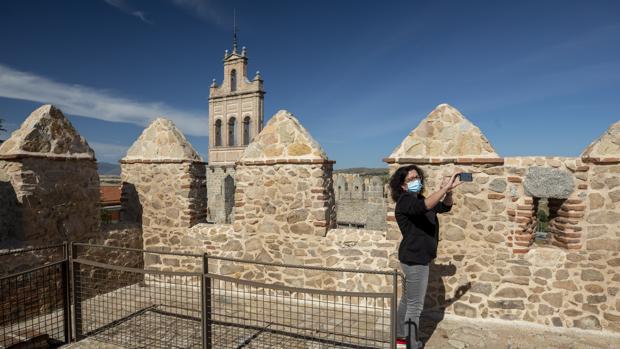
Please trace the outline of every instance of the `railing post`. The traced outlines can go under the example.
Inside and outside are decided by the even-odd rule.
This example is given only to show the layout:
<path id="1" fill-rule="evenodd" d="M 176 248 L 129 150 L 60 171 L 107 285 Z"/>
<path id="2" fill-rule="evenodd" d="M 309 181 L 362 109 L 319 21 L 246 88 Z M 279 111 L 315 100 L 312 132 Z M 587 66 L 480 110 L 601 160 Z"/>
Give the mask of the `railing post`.
<path id="1" fill-rule="evenodd" d="M 65 343 L 71 343 L 72 339 L 72 335 L 71 306 L 71 292 L 70 290 L 71 284 L 70 267 L 69 269 L 71 251 L 70 250 L 70 245 L 66 240 L 63 244 L 63 253 L 64 261 L 62 265 L 62 278 L 63 300 L 63 316 L 64 324 L 63 322 L 64 329 Z"/>
<path id="2" fill-rule="evenodd" d="M 390 327 L 391 333 L 390 337 L 391 339 L 391 343 L 390 345 L 392 349 L 396 349 L 396 340 L 397 332 L 396 334 L 397 326 L 397 317 L 398 295 L 398 271 L 394 268 L 393 277 L 393 289 L 391 303 L 391 329 Z"/>
<path id="3" fill-rule="evenodd" d="M 83 337 L 82 310 L 82 296 L 80 290 L 81 285 L 79 265 L 73 262 L 77 255 L 77 248 L 72 241 L 70 247 L 71 252 L 70 261 L 72 273 L 73 305 L 75 317 L 74 316 L 75 328 L 75 340 L 78 341 L 82 339 Z"/>
<path id="4" fill-rule="evenodd" d="M 203 349 L 212 349 L 212 325 L 211 292 L 211 280 L 208 276 L 208 254 L 204 252 L 203 257 L 203 273 L 201 283 L 202 307 L 202 345 Z"/>

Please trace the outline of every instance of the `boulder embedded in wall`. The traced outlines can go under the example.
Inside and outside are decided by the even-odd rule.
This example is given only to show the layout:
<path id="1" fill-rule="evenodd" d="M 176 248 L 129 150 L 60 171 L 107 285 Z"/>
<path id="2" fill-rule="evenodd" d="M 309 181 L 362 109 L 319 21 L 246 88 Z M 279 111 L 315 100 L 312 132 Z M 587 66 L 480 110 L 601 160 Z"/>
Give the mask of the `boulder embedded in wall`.
<path id="1" fill-rule="evenodd" d="M 94 152 L 83 137 L 79 135 L 73 126 L 63 114 L 61 110 L 51 105 L 43 105 L 31 113 L 18 130 L 12 133 L 11 137 L 0 145 L 0 156 L 5 157 L 9 157 L 18 155 L 25 156 L 41 156 L 59 158 L 67 158 L 95 160 L 95 156 Z"/>
<path id="2" fill-rule="evenodd" d="M 477 313 L 477 309 L 473 307 L 468 305 L 461 302 L 456 302 L 454 305 L 454 311 L 456 315 L 468 317 L 472 318 L 476 317 Z"/>
<path id="3" fill-rule="evenodd" d="M 615 210 L 600 210 L 602 211 L 597 211 L 589 213 L 586 217 L 586 222 L 594 224 L 617 224 L 620 220 L 620 212 L 616 212 Z"/>
<path id="4" fill-rule="evenodd" d="M 161 117 L 156 119 L 145 129 L 137 140 L 132 145 L 123 159 L 123 161 L 140 160 L 163 161 L 178 160 L 203 162 L 201 156 L 196 152 L 180 130 L 169 120 Z"/>
<path id="5" fill-rule="evenodd" d="M 263 130 L 259 133 L 255 139 L 246 149 L 239 162 L 254 161 L 283 160 L 327 160 L 327 155 L 318 143 L 292 114 L 285 110 L 280 110 L 277 114 L 272 117 Z"/>
<path id="6" fill-rule="evenodd" d="M 550 248 L 535 248 L 537 249 L 532 249 L 525 255 L 525 259 L 532 265 L 538 267 L 556 267 L 563 264 L 566 260 L 566 256 L 567 252 L 560 249 Z M 543 277 L 548 278 L 547 275 Z"/>
<path id="7" fill-rule="evenodd" d="M 469 195 L 465 195 L 464 202 L 465 206 L 471 209 L 472 211 L 477 212 L 488 212 L 490 208 L 489 202 L 486 200 L 477 198 Z"/>
<path id="8" fill-rule="evenodd" d="M 392 153 L 389 158 L 397 161 L 401 158 L 457 158 L 461 157 L 498 159 L 499 157 L 488 140 L 481 131 L 461 114 L 458 110 L 447 104 L 441 104 L 434 109 L 402 142 Z"/>
<path id="9" fill-rule="evenodd" d="M 601 325 L 599 320 L 596 316 L 590 315 L 588 316 L 574 320 L 574 326 L 578 328 L 589 330 L 599 330 L 601 329 Z"/>
<path id="10" fill-rule="evenodd" d="M 463 229 L 460 228 L 454 225 L 448 225 L 445 231 L 444 236 L 445 239 L 451 241 L 461 241 L 465 239 L 465 235 Z"/>
<path id="11" fill-rule="evenodd" d="M 567 171 L 553 168 L 539 167 L 532 167 L 529 168 L 523 184 L 527 195 L 540 198 L 549 198 L 564 199 L 568 198 L 573 191 L 575 187 L 572 174 Z"/>
<path id="12" fill-rule="evenodd" d="M 581 157 L 584 158 L 599 158 L 620 157 L 620 120 L 609 127 L 607 131 L 592 143 L 582 152 Z"/>
<path id="13" fill-rule="evenodd" d="M 507 181 L 501 178 L 497 178 L 490 182 L 489 184 L 489 190 L 491 190 L 495 192 L 501 193 L 505 192 L 506 186 L 507 188 Z"/>

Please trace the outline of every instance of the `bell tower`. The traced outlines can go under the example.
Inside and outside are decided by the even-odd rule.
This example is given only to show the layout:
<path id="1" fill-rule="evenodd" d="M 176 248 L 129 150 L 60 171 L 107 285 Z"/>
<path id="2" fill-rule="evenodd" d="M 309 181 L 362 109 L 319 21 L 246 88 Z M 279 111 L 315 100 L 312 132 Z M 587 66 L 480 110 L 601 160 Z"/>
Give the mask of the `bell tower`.
<path id="1" fill-rule="evenodd" d="M 208 220 L 218 223 L 232 223 L 232 211 L 234 203 L 234 181 L 235 163 L 241 156 L 247 146 L 263 128 L 264 118 L 264 98 L 263 81 L 258 70 L 252 80 L 248 79 L 247 70 L 248 57 L 245 46 L 238 53 L 237 44 L 237 32 L 235 24 L 233 39 L 232 53 L 226 50 L 224 56 L 224 77 L 220 86 L 214 79 L 210 87 L 209 102 L 209 139 L 207 184 L 208 198 Z"/>

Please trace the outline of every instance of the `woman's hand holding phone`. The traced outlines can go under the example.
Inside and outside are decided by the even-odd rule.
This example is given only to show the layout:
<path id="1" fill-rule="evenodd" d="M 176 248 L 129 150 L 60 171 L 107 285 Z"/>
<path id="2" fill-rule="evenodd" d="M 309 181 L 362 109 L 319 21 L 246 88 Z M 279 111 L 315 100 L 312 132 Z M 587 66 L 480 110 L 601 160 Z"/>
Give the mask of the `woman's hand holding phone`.
<path id="1" fill-rule="evenodd" d="M 451 177 L 447 178 L 448 177 L 444 177 L 441 187 L 446 189 L 446 192 L 450 192 L 455 188 L 462 183 L 460 179 L 459 178 L 460 173 L 454 173 Z"/>

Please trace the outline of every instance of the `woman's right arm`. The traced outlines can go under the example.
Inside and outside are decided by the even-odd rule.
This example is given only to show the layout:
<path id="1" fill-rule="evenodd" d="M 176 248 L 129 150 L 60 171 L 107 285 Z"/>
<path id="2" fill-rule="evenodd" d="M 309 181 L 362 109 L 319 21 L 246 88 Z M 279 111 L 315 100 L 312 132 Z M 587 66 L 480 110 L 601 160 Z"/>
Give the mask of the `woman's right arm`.
<path id="1" fill-rule="evenodd" d="M 441 198 L 445 195 L 448 190 L 449 187 L 444 187 L 427 197 L 424 201 L 425 207 L 426 205 L 427 210 L 429 210 L 433 208 L 440 202 Z"/>

